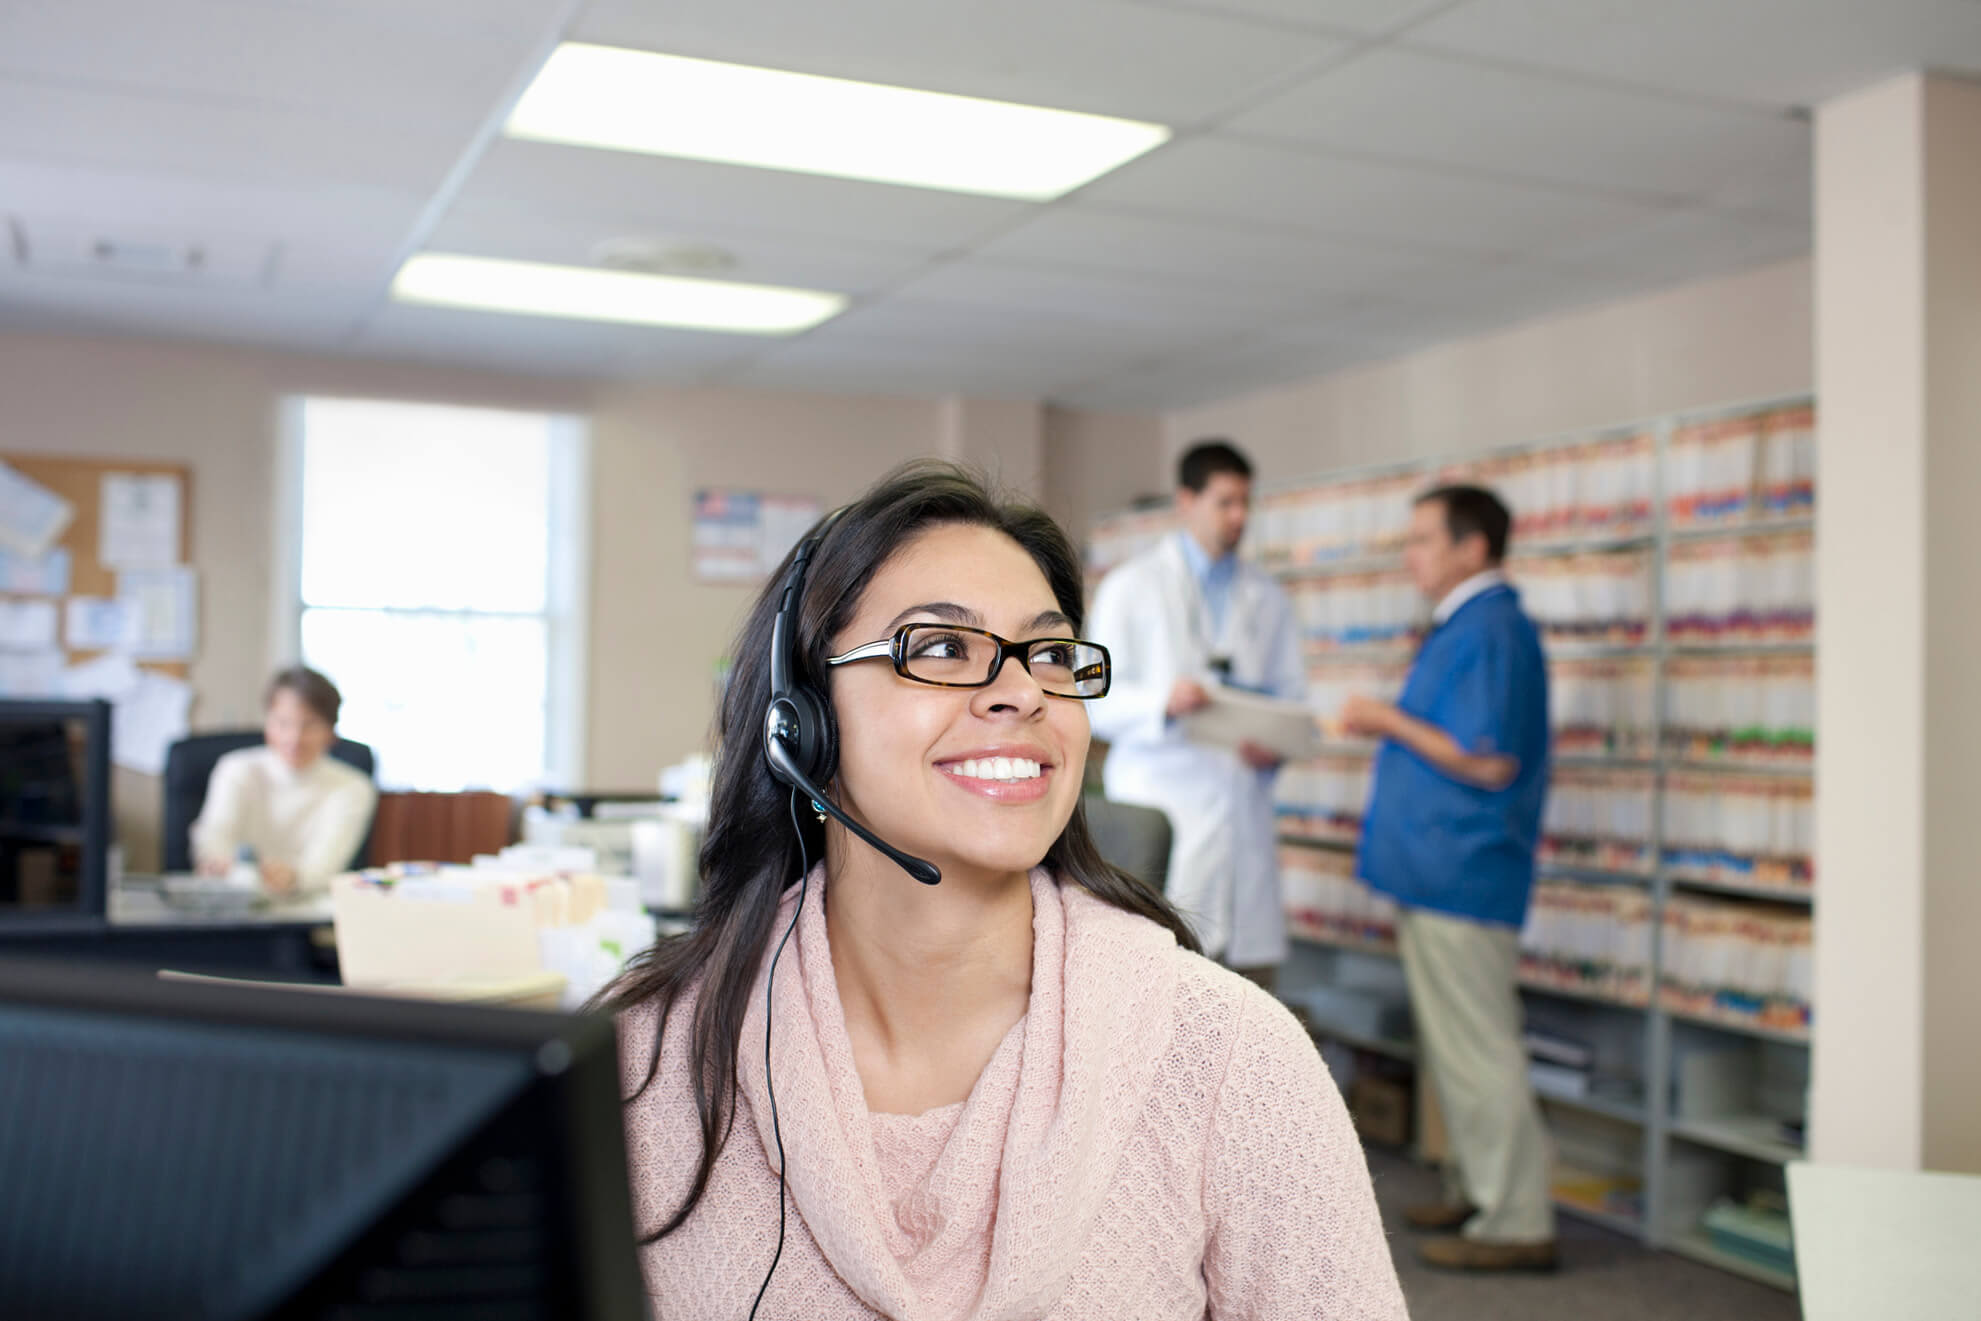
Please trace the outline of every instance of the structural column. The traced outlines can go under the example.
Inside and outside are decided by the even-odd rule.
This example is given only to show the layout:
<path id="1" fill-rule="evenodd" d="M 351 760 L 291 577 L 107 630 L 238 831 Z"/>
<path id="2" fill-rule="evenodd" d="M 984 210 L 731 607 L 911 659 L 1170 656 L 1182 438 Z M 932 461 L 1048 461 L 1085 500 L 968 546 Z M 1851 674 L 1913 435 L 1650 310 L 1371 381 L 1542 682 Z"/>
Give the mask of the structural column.
<path id="1" fill-rule="evenodd" d="M 1816 117 L 1816 337 L 1821 466 L 1818 506 L 1818 855 L 1811 1156 L 1820 1162 L 1981 1173 L 1981 702 L 1981 85 L 1912 73 L 1821 106 Z"/>
<path id="2" fill-rule="evenodd" d="M 1035 501 L 1041 499 L 1044 473 L 1044 408 L 1036 401 L 996 400 L 949 396 L 938 402 L 937 455 L 982 471 L 1000 488 Z"/>

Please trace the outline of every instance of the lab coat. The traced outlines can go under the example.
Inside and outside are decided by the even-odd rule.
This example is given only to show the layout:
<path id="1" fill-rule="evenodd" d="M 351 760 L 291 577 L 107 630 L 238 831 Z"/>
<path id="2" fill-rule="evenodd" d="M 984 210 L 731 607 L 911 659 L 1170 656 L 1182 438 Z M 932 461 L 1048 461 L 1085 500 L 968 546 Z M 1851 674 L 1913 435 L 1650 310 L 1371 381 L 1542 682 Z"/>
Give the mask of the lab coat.
<path id="1" fill-rule="evenodd" d="M 1107 574 L 1095 594 L 1086 634 L 1110 649 L 1114 669 L 1110 694 L 1089 706 L 1094 733 L 1111 744 L 1104 768 L 1105 793 L 1112 800 L 1158 808 L 1168 816 L 1173 834 L 1166 896 L 1187 916 L 1208 954 L 1238 968 L 1278 964 L 1287 953 L 1286 923 L 1278 873 L 1272 772 L 1250 769 L 1233 751 L 1187 742 L 1164 713 L 1175 680 L 1190 676 L 1209 687 L 1219 681 L 1210 664 L 1214 657 L 1230 658 L 1230 683 L 1293 699 L 1305 696 L 1305 678 L 1299 632 L 1287 596 L 1268 574 L 1241 562 L 1232 583 L 1222 630 L 1213 636 L 1209 614 L 1178 537 L 1172 536 Z"/>

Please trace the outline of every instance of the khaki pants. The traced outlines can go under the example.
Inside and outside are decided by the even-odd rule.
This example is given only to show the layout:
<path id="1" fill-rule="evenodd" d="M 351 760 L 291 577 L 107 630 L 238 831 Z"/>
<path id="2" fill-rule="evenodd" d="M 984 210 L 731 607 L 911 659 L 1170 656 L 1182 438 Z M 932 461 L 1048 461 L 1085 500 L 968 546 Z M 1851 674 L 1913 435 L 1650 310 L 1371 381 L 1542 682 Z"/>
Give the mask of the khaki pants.
<path id="1" fill-rule="evenodd" d="M 1400 914 L 1399 939 L 1420 1050 L 1444 1113 L 1451 1155 L 1446 1171 L 1447 1194 L 1479 1209 L 1463 1230 L 1467 1237 L 1486 1241 L 1525 1243 L 1553 1239 L 1555 1230 L 1546 1136 L 1528 1077 L 1516 976 L 1518 964 L 1517 934 L 1511 929 L 1414 909 Z"/>

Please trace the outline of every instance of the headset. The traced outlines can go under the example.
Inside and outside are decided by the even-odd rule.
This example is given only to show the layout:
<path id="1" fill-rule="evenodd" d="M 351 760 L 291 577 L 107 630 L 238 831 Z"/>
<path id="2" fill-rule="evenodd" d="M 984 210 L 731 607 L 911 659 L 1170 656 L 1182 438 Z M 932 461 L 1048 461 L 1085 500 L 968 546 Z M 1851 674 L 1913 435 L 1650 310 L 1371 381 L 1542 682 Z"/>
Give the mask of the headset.
<path id="1" fill-rule="evenodd" d="M 770 699 L 764 719 L 764 754 L 774 779 L 809 797 L 815 809 L 829 815 L 926 886 L 940 883 L 941 873 L 934 864 L 897 849 L 851 818 L 819 787 L 836 769 L 837 739 L 829 702 L 818 689 L 800 680 L 803 659 L 798 653 L 798 618 L 804 580 L 811 556 L 844 511 L 835 511 L 796 551 L 785 576 L 770 643 Z"/>
<path id="2" fill-rule="evenodd" d="M 819 689 L 798 679 L 804 664 L 798 650 L 799 606 L 809 559 L 845 510 L 834 511 L 798 548 L 784 577 L 770 642 L 770 699 L 764 716 L 763 751 L 773 778 L 792 789 L 792 821 L 801 852 L 800 900 L 774 954 L 766 981 L 765 1076 L 778 1159 L 779 1183 L 779 1233 L 776 1249 L 749 1315 L 754 1320 L 782 1254 L 785 1236 L 786 1162 L 771 1073 L 770 1048 L 774 980 L 779 960 L 803 909 L 809 868 L 798 811 L 799 795 L 807 796 L 820 814 L 829 815 L 925 885 L 938 885 L 942 875 L 933 863 L 898 850 L 846 814 L 820 787 L 836 770 L 837 737 L 828 699 Z"/>

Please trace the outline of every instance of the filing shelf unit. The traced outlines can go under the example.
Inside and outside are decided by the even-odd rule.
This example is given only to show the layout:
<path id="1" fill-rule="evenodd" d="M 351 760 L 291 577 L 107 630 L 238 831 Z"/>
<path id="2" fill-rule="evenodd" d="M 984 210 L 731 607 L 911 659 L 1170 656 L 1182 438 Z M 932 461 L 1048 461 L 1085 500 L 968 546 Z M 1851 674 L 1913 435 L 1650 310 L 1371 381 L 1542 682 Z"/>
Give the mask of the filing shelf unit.
<path id="1" fill-rule="evenodd" d="M 1683 427 L 1814 406 L 1806 395 L 1691 410 L 1630 425 L 1593 429 L 1505 449 L 1352 470 L 1272 485 L 1262 495 L 1399 476 L 1429 482 L 1442 468 L 1649 433 L 1655 456 L 1650 530 L 1613 537 L 1513 545 L 1514 560 L 1581 552 L 1639 550 L 1652 555 L 1650 634 L 1640 646 L 1549 646 L 1549 661 L 1641 658 L 1652 665 L 1653 702 L 1648 756 L 1612 757 L 1571 754 L 1556 758 L 1557 770 L 1635 771 L 1653 776 L 1652 871 L 1642 874 L 1569 864 L 1542 864 L 1541 877 L 1648 888 L 1652 900 L 1649 1004 L 1523 982 L 1531 1019 L 1548 1001 L 1560 1007 L 1553 1014 L 1623 1015 L 1638 1021 L 1628 1032 L 1642 1042 L 1635 1064 L 1644 1089 L 1641 1105 L 1599 1095 L 1577 1100 L 1542 1096 L 1543 1113 L 1553 1131 L 1559 1110 L 1642 1130 L 1635 1175 L 1641 1179 L 1641 1218 L 1557 1201 L 1560 1209 L 1644 1242 L 1776 1287 L 1794 1289 L 1793 1277 L 1720 1250 L 1695 1223 L 1702 1206 L 1699 1165 L 1688 1153 L 1771 1168 L 1778 1183 L 1782 1164 L 1800 1157 L 1800 1150 L 1774 1136 L 1759 1118 L 1681 1118 L 1673 1114 L 1674 1041 L 1677 1037 L 1797 1055 L 1803 1087 L 1807 1077 L 1808 1033 L 1718 1020 L 1663 1004 L 1664 918 L 1670 900 L 1681 895 L 1755 901 L 1796 913 L 1813 913 L 1814 890 L 1779 890 L 1683 876 L 1665 864 L 1667 785 L 1673 775 L 1814 780 L 1809 766 L 1724 764 L 1677 757 L 1667 748 L 1671 660 L 1698 657 L 1815 657 L 1814 643 L 1728 645 L 1673 644 L 1667 630 L 1667 580 L 1672 547 L 1758 535 L 1815 532 L 1811 517 L 1759 518 L 1712 528 L 1672 527 L 1668 486 L 1672 437 Z M 1344 962 L 1394 963 L 1395 950 L 1378 943 L 1298 935 L 1283 980 L 1301 984 L 1334 979 Z M 1283 583 L 1401 568 L 1400 554 L 1362 554 L 1328 563 L 1272 569 Z M 1316 1036 L 1398 1059 L 1415 1059 L 1415 1050 L 1406 1042 L 1379 1040 L 1313 1023 Z M 1330 652 L 1339 661 L 1396 664 L 1408 661 L 1409 650 L 1388 646 Z M 1353 852 L 1353 840 L 1286 833 L 1280 842 L 1299 847 Z M 1145 511 L 1133 516 L 1150 536 L 1160 517 Z M 1369 756 L 1367 749 L 1334 748 L 1328 756 Z M 1721 1186 L 1748 1181 L 1722 1170 Z"/>

